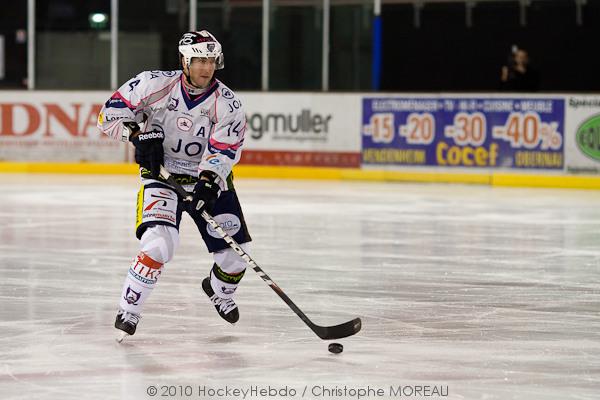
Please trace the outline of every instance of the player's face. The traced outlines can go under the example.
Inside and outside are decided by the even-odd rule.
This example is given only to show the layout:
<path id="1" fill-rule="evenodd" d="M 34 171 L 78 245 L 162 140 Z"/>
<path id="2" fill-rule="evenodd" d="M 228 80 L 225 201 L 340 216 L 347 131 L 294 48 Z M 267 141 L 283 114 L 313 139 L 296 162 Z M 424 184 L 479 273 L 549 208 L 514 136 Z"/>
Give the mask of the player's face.
<path id="1" fill-rule="evenodd" d="M 190 77 L 191 83 L 195 86 L 200 88 L 204 88 L 208 86 L 213 77 L 215 71 L 216 65 L 216 60 L 214 57 L 208 58 L 196 58 L 196 57 L 191 60 L 188 73 Z"/>

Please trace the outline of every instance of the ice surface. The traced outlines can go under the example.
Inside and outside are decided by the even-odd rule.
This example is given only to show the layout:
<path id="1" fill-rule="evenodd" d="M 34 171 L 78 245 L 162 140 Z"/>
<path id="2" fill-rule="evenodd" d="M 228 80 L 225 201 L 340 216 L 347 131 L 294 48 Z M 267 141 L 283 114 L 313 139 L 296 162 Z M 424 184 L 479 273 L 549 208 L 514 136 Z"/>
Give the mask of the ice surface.
<path id="1" fill-rule="evenodd" d="M 600 399 L 600 191 L 494 188 L 482 186 L 297 181 L 238 180 L 236 185 L 254 241 L 249 253 L 313 321 L 321 325 L 337 324 L 360 316 L 364 329 L 356 336 L 339 340 L 345 347 L 342 355 L 329 354 L 326 343 L 315 336 L 254 272 L 249 269 L 237 294 L 242 319 L 233 327 L 220 320 L 199 286 L 213 262 L 189 219 L 183 220 L 181 245 L 148 301 L 136 334 L 119 346 L 113 324 L 123 279 L 138 248 L 134 233 L 136 177 L 27 175 L 0 175 L 0 399 L 178 399 L 245 398 L 231 390 L 280 390 L 276 395 L 249 392 L 245 399 L 358 399 L 358 389 L 374 389 L 361 399 L 401 398 L 420 399 Z M 394 391 L 403 386 L 402 397 Z"/>

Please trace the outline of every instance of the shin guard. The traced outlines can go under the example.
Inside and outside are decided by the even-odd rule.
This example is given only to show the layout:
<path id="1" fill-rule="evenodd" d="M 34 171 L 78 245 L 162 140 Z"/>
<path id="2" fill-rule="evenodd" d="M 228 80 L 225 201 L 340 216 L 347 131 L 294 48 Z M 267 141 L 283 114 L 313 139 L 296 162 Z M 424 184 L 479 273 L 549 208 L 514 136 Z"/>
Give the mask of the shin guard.
<path id="1" fill-rule="evenodd" d="M 120 301 L 120 307 L 125 311 L 139 315 L 141 311 L 143 304 L 153 289 L 161 273 L 163 264 L 156 261 L 151 258 L 143 252 L 140 252 L 136 258 L 132 263 L 130 267 L 126 278 L 124 284 Z"/>

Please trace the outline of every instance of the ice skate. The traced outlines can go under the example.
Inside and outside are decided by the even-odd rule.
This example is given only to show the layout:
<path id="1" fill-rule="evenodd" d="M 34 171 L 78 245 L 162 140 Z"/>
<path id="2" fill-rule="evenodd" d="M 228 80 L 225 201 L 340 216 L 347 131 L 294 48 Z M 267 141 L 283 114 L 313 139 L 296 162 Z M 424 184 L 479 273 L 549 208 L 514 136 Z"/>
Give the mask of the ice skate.
<path id="1" fill-rule="evenodd" d="M 202 287 L 204 291 L 210 299 L 210 300 L 215 307 L 220 316 L 228 322 L 233 324 L 239 320 L 239 313 L 238 308 L 236 304 L 233 299 L 228 299 L 222 298 L 215 294 L 211 286 L 210 277 L 206 277 L 202 283 Z"/>
<path id="2" fill-rule="evenodd" d="M 119 335 L 116 339 L 118 343 L 121 343 L 125 337 L 133 335 L 135 333 L 138 322 L 141 317 L 138 315 L 124 311 L 125 310 L 120 309 L 116 317 L 115 324 L 115 328 L 120 329 Z"/>

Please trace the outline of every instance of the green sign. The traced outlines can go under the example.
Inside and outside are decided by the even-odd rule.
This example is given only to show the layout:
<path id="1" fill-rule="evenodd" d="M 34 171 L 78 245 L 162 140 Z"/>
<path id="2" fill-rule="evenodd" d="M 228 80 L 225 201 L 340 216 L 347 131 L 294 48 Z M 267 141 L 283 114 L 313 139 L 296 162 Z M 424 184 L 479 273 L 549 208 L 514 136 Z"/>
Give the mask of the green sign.
<path id="1" fill-rule="evenodd" d="M 589 118 L 580 125 L 576 133 L 576 141 L 579 148 L 585 155 L 595 160 L 600 161 L 600 114 L 598 114 Z"/>

